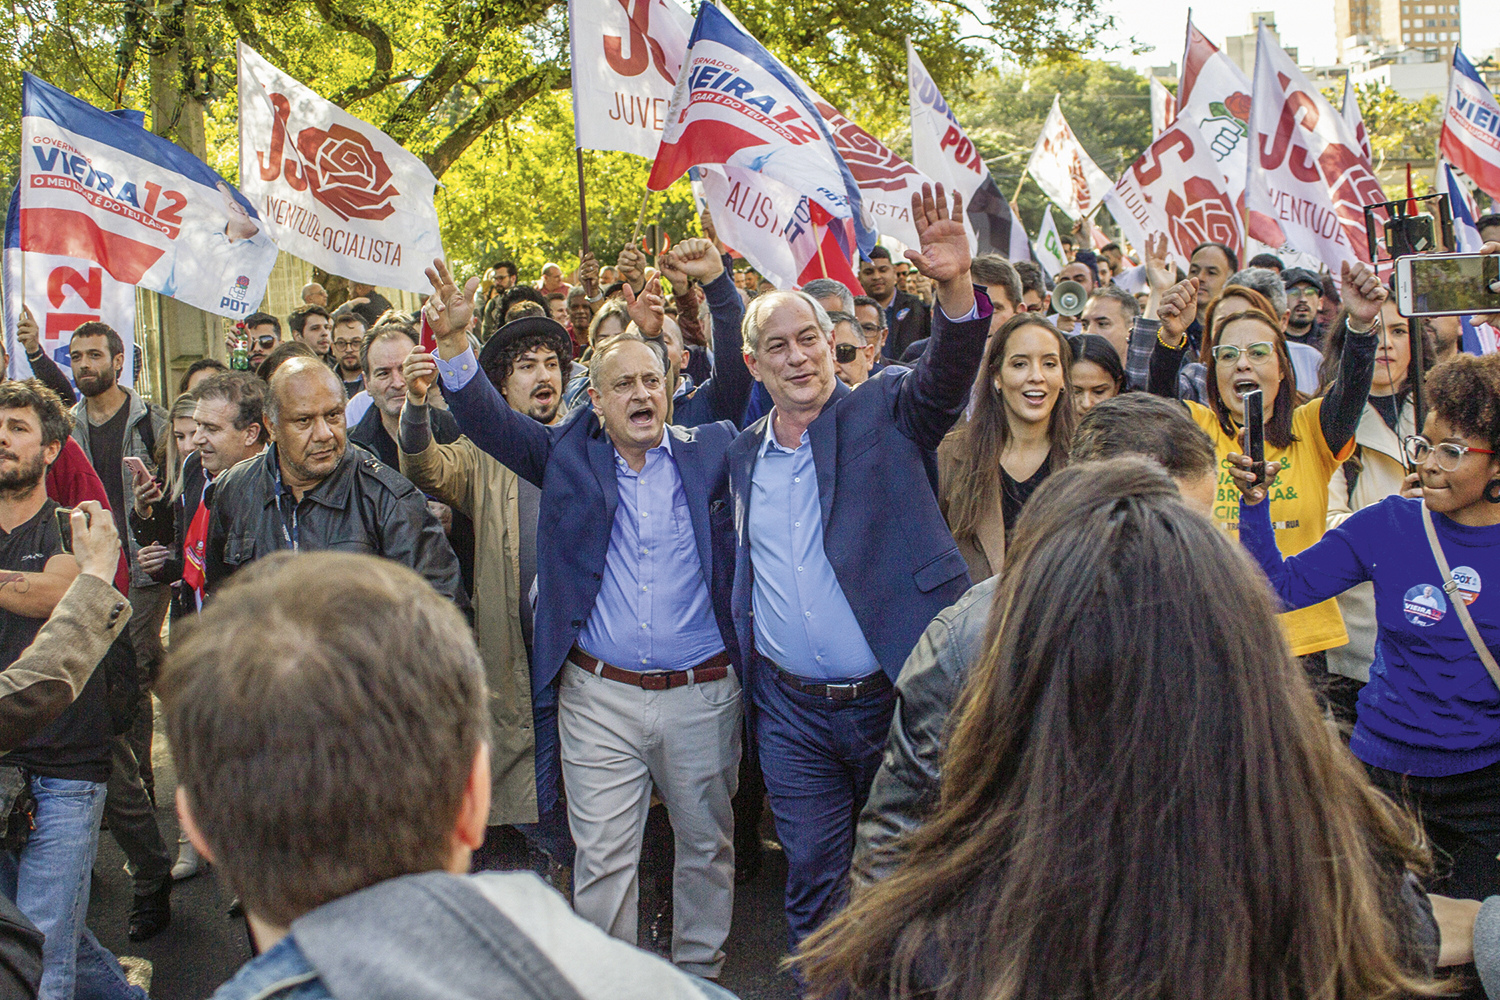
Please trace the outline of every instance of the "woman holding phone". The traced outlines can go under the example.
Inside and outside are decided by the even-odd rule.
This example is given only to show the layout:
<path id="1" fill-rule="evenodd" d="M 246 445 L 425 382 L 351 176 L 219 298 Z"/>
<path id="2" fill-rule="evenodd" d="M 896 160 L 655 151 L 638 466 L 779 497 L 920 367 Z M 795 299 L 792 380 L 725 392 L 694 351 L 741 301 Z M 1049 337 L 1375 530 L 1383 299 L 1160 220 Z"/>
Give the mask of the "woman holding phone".
<path id="1" fill-rule="evenodd" d="M 1500 675 L 1492 650 L 1500 649 L 1500 354 L 1463 356 L 1435 367 L 1427 381 L 1427 415 L 1421 435 L 1406 440 L 1406 457 L 1418 470 L 1420 497 L 1389 496 L 1350 515 L 1315 545 L 1285 559 L 1271 528 L 1265 486 L 1252 486 L 1243 456 L 1235 456 L 1234 478 L 1245 494 L 1241 501 L 1241 541 L 1261 565 L 1286 608 L 1308 607 L 1364 581 L 1372 582 L 1378 628 L 1377 655 L 1362 693 L 1350 746 L 1377 784 L 1414 808 L 1446 867 L 1431 887 L 1447 895 L 1479 899 L 1494 894 L 1500 882 Z"/>
<path id="2" fill-rule="evenodd" d="M 1271 518 L 1283 551 L 1296 554 L 1317 542 L 1325 530 L 1329 478 L 1352 451 L 1354 433 L 1369 392 L 1382 304 L 1388 293 L 1375 274 L 1362 264 L 1345 265 L 1343 279 L 1346 311 L 1340 325 L 1345 340 L 1337 379 L 1324 396 L 1307 400 L 1296 389 L 1294 372 L 1279 319 L 1258 309 L 1243 309 L 1216 319 L 1208 347 L 1212 368 L 1205 383 L 1208 406 L 1185 400 L 1193 419 L 1213 440 L 1220 459 L 1220 481 L 1213 519 L 1231 533 L 1238 529 L 1237 490 L 1227 457 L 1242 450 L 1246 392 L 1261 392 L 1265 459 L 1278 462 L 1279 474 L 1270 487 Z M 1191 278 L 1167 290 L 1159 311 L 1163 324 L 1151 361 L 1150 390 L 1158 395 L 1176 396 L 1181 359 L 1188 346 L 1185 326 L 1194 314 L 1197 280 Z M 1321 692 L 1327 667 L 1321 652 L 1348 642 L 1338 608 L 1331 595 L 1327 601 L 1281 616 L 1282 627 L 1294 654 L 1301 657 Z"/>
<path id="3" fill-rule="evenodd" d="M 938 450 L 939 504 L 975 583 L 1001 572 L 1007 537 L 1038 484 L 1066 464 L 1075 422 L 1068 372 L 1072 362 L 1068 340 L 1052 325 L 1033 313 L 1019 313 L 1002 325 L 989 340 L 972 397 L 974 412 L 946 435 Z"/>

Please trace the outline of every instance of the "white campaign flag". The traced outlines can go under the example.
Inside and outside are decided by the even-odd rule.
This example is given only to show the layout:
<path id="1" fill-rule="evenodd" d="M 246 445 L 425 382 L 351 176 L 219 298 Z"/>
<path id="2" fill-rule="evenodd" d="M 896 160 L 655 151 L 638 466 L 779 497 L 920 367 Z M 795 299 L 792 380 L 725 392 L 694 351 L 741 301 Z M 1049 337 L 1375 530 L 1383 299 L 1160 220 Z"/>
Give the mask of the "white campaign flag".
<path id="1" fill-rule="evenodd" d="M 273 239 L 282 249 L 327 271 L 359 282 L 415 292 L 428 286 L 423 270 L 443 254 L 434 197 L 437 181 L 424 163 L 380 130 L 346 112 L 274 67 L 242 42 L 239 46 L 240 179 L 243 192 L 255 203 Z"/>
<path id="2" fill-rule="evenodd" d="M 1253 98 L 1251 105 L 1251 163 L 1247 187 L 1248 235 L 1272 247 L 1288 247 L 1314 256 L 1337 276 L 1340 262 L 1369 261 L 1362 206 L 1387 200 L 1361 151 L 1355 132 L 1299 69 L 1262 24 L 1258 38 Z"/>
<path id="3" fill-rule="evenodd" d="M 1087 154 L 1068 125 L 1061 111 L 1059 97 L 1055 95 L 1053 104 L 1025 169 L 1042 190 L 1066 215 L 1075 220 L 1093 214 L 1101 204 L 1103 196 L 1111 188 L 1111 182 Z"/>
<path id="4" fill-rule="evenodd" d="M 1238 67 L 1189 22 L 1177 99 L 1177 117 L 1196 126 L 1209 144 L 1209 148 L 1226 180 L 1227 189 L 1237 210 L 1243 211 L 1244 193 L 1249 163 L 1249 126 L 1251 82 Z"/>
<path id="5" fill-rule="evenodd" d="M 1148 235 L 1166 233 L 1172 255 L 1179 267 L 1187 270 L 1192 249 L 1205 242 L 1216 242 L 1231 247 L 1237 255 L 1242 255 L 1243 237 L 1239 214 L 1228 194 L 1226 186 L 1206 139 L 1191 121 L 1180 120 L 1169 127 L 1122 176 L 1103 200 L 1133 246 L 1145 248 Z"/>
<path id="6" fill-rule="evenodd" d="M 674 0 L 568 0 L 576 147 L 622 151 L 650 158 L 655 156 L 666 121 L 666 112 L 693 26 L 693 16 Z"/>
<path id="7" fill-rule="evenodd" d="M 1346 74 L 1342 98 L 1341 112 L 1359 141 L 1361 152 L 1368 164 L 1373 164 L 1372 151 L 1355 91 L 1350 82 L 1350 78 Z"/>
<path id="8" fill-rule="evenodd" d="M 1049 204 L 1044 210 L 1044 214 L 1033 249 L 1037 262 L 1047 272 L 1049 277 L 1054 278 L 1066 264 L 1066 256 L 1052 214 L 1052 208 Z"/>
<path id="9" fill-rule="evenodd" d="M 1161 135 L 1176 119 L 1176 98 L 1154 74 L 1149 82 L 1150 105 L 1153 139 Z"/>

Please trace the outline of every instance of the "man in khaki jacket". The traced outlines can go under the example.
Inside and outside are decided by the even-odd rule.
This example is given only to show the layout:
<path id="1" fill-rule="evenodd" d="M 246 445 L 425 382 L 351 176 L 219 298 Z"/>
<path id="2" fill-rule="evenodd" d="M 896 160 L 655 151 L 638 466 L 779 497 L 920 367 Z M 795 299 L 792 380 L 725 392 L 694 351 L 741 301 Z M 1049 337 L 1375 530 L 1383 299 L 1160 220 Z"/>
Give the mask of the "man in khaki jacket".
<path id="1" fill-rule="evenodd" d="M 549 856 L 552 875 L 571 870 L 571 854 L 565 807 L 559 801 L 561 767 L 557 738 L 555 689 L 550 689 L 533 705 L 530 676 L 531 592 L 536 573 L 536 533 L 540 491 L 463 437 L 446 446 L 433 440 L 427 394 L 431 379 L 418 380 L 406 372 L 407 397 L 400 423 L 400 471 L 425 493 L 473 519 L 475 533 L 474 600 L 476 639 L 487 671 L 492 721 L 491 767 L 493 791 L 488 825 L 523 824 L 529 840 Z M 512 408 L 544 424 L 559 422 L 566 412 L 561 400 L 571 353 L 567 331 L 549 318 L 526 317 L 502 326 L 488 341 L 477 362 Z M 410 358 L 431 358 L 415 351 Z"/>

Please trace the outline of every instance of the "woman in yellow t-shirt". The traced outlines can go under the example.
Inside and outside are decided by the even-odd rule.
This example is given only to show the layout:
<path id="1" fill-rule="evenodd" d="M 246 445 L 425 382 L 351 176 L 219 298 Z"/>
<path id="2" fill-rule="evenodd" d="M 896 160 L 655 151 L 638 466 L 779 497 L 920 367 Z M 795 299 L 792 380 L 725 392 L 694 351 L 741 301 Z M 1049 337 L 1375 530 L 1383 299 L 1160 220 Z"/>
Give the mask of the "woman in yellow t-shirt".
<path id="1" fill-rule="evenodd" d="M 1295 388 L 1295 377 L 1280 320 L 1259 309 L 1245 309 L 1216 319 L 1206 354 L 1212 363 L 1206 382 L 1207 405 L 1185 401 L 1194 420 L 1215 442 L 1221 472 L 1213 519 L 1228 531 L 1237 534 L 1239 492 L 1229 474 L 1229 456 L 1242 451 L 1243 394 L 1257 388 L 1263 393 L 1265 456 L 1283 467 L 1270 489 L 1271 515 L 1279 548 L 1286 554 L 1298 553 L 1316 543 L 1325 533 L 1329 478 L 1352 451 L 1354 434 L 1371 384 L 1381 303 L 1387 297 L 1385 288 L 1367 267 L 1345 265 L 1343 276 L 1345 311 L 1339 319 L 1344 337 L 1337 378 L 1323 397 L 1307 400 Z M 1176 397 L 1177 372 L 1187 346 L 1185 317 L 1193 316 L 1197 282 L 1191 278 L 1167 291 L 1158 311 L 1163 323 L 1151 361 L 1151 392 Z M 1318 676 L 1327 671 L 1322 652 L 1348 641 L 1335 600 L 1279 616 L 1294 655 L 1312 658 L 1305 665 Z"/>

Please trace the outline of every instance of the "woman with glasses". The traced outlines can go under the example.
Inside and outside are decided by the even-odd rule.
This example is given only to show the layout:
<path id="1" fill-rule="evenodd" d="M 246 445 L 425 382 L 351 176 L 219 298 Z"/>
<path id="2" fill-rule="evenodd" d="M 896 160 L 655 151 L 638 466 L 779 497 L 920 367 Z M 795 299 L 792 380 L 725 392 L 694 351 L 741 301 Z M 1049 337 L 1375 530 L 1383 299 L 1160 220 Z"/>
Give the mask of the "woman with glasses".
<path id="1" fill-rule="evenodd" d="M 1356 430 L 1354 453 L 1340 466 L 1330 481 L 1326 528 L 1338 527 L 1353 513 L 1400 492 L 1408 471 L 1402 442 L 1417 432 L 1409 374 L 1413 322 L 1400 315 L 1393 295 L 1383 304 L 1371 389 Z M 1336 597 L 1349 639 L 1347 644 L 1327 650 L 1329 701 L 1340 722 L 1352 726 L 1359 689 L 1367 682 L 1373 660 L 1377 628 L 1372 584 L 1366 582 Z M 1343 324 L 1336 324 L 1326 341 L 1320 380 L 1325 385 L 1335 381 L 1343 347 Z M 1425 335 L 1424 368 L 1430 371 L 1436 356 L 1436 343 L 1430 335 Z"/>
<path id="2" fill-rule="evenodd" d="M 972 414 L 946 435 L 938 450 L 939 504 L 975 583 L 986 579 L 1002 570 L 1007 535 L 1037 486 L 1066 463 L 1075 423 L 1068 372 L 1072 362 L 1068 340 L 1053 326 L 1035 314 L 1024 311 L 1007 320 L 990 338 L 972 395 Z"/>
<path id="3" fill-rule="evenodd" d="M 1213 519 L 1231 533 L 1238 528 L 1237 492 L 1228 456 L 1243 451 L 1244 394 L 1256 389 L 1262 393 L 1265 457 L 1279 464 L 1280 474 L 1269 490 L 1271 516 L 1282 551 L 1296 554 L 1317 542 L 1326 528 L 1329 479 L 1352 451 L 1354 434 L 1370 388 L 1381 307 L 1388 294 L 1373 272 L 1360 263 L 1343 273 L 1347 310 L 1339 326 L 1344 345 L 1337 379 L 1323 396 L 1308 400 L 1296 389 L 1294 372 L 1279 319 L 1259 309 L 1243 309 L 1215 318 L 1209 341 L 1210 370 L 1205 385 L 1207 405 L 1184 401 L 1195 421 L 1213 439 L 1220 461 L 1219 489 Z M 1182 355 L 1188 348 L 1186 326 L 1196 311 L 1196 278 L 1169 288 L 1158 311 L 1163 323 L 1151 361 L 1149 389 L 1159 395 L 1176 396 Z M 1321 692 L 1326 676 L 1325 650 L 1344 645 L 1348 640 L 1335 600 L 1327 601 L 1281 616 L 1284 635 Z M 1235 295 L 1254 292 L 1236 288 Z"/>
<path id="4" fill-rule="evenodd" d="M 1452 897 L 1485 898 L 1500 886 L 1500 695 L 1459 610 L 1464 609 L 1488 651 L 1500 650 L 1500 434 L 1500 354 L 1464 356 L 1435 367 L 1427 379 L 1428 412 L 1422 434 L 1406 439 L 1406 457 L 1418 470 L 1420 499 L 1391 495 L 1354 513 L 1305 551 L 1284 559 L 1273 535 L 1264 487 L 1250 487 L 1242 456 L 1236 456 L 1235 480 L 1246 491 L 1241 503 L 1241 541 L 1260 564 L 1286 607 L 1308 607 L 1367 580 L 1373 584 L 1378 632 L 1375 661 L 1362 693 L 1350 748 L 1366 766 L 1374 782 L 1420 814 L 1441 863 L 1432 888 Z M 1449 580 L 1440 568 L 1435 547 L 1452 572 Z"/>

